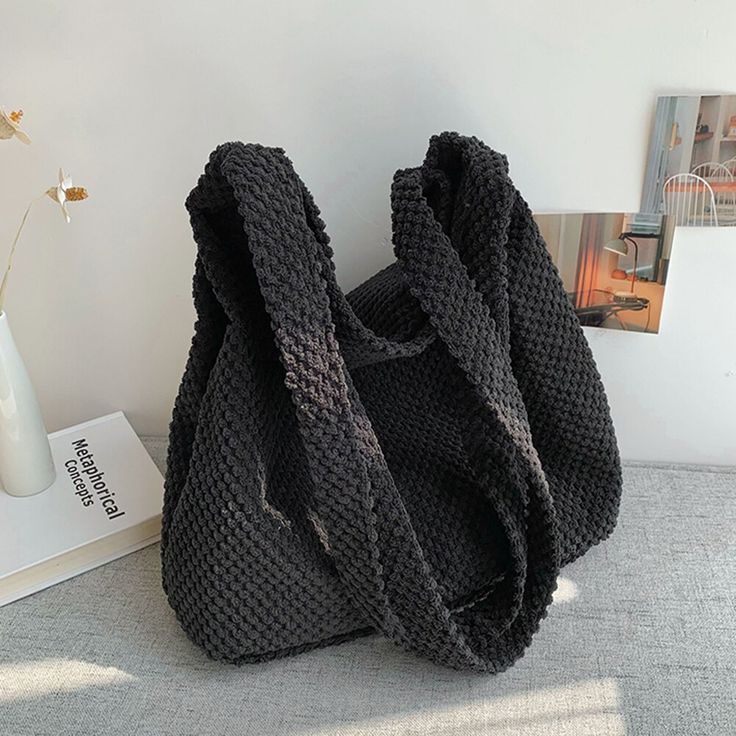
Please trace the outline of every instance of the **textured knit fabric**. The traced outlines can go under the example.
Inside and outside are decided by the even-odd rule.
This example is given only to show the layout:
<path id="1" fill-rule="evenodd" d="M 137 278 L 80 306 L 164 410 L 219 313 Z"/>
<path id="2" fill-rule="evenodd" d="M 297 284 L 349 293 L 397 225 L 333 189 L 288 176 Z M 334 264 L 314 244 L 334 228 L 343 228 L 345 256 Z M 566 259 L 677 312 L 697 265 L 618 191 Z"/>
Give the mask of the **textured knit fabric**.
<path id="1" fill-rule="evenodd" d="M 488 672 L 502 671 L 523 654 L 551 602 L 559 568 L 608 535 L 616 522 L 621 483 L 618 453 L 606 398 L 587 343 L 525 202 L 510 182 L 506 158 L 475 139 L 447 133 L 432 138 L 423 166 L 397 171 L 392 188 L 393 244 L 397 261 L 345 296 L 337 286 L 327 237 L 315 203 L 282 150 L 238 143 L 218 147 L 187 202 L 198 250 L 193 287 L 198 319 L 172 422 L 164 507 L 162 556 L 164 588 L 183 628 L 210 656 L 236 663 L 264 661 L 379 631 L 402 647 L 446 666 Z"/>

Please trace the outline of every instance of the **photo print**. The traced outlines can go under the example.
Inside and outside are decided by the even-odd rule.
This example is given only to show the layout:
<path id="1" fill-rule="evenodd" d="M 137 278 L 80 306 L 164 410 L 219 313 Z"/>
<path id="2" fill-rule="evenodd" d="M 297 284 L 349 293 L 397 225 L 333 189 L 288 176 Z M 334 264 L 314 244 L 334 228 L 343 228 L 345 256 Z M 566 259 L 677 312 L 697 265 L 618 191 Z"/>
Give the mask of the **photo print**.
<path id="1" fill-rule="evenodd" d="M 699 95 L 658 97 L 651 136 L 640 212 L 650 214 L 664 214 L 672 217 L 678 226 L 736 226 L 736 95 Z"/>
<path id="2" fill-rule="evenodd" d="M 621 213 L 558 213 L 533 215 L 561 276 L 565 289 L 583 326 L 649 333 L 658 333 L 663 305 L 668 265 L 674 228 L 671 217 Z"/>

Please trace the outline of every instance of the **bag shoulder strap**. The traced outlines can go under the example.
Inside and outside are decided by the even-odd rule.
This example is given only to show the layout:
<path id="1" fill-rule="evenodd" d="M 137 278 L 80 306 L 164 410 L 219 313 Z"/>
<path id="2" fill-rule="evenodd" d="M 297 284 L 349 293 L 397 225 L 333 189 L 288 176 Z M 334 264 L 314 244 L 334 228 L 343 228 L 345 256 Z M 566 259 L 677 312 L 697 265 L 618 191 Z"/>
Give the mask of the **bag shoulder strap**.
<path id="1" fill-rule="evenodd" d="M 358 437 L 358 423 L 350 397 L 352 388 L 338 344 L 329 294 L 333 277 L 327 238 L 312 199 L 282 150 L 254 145 L 228 144 L 215 150 L 203 180 L 187 202 L 190 210 L 199 213 L 214 205 L 236 207 L 261 293 L 284 370 L 313 483 L 317 513 L 328 537 L 331 555 L 339 575 L 356 604 L 377 629 L 387 618 L 388 603 L 383 592 L 380 564 L 374 541 L 373 499 L 365 459 L 365 442 Z M 377 351 L 387 347 L 376 340 L 374 346 Z"/>
<path id="2" fill-rule="evenodd" d="M 474 140 L 448 134 L 433 140 L 424 167 L 396 172 L 392 192 L 394 249 L 407 286 L 423 307 L 440 337 L 477 394 L 479 409 L 465 428 L 466 449 L 477 476 L 505 528 L 511 551 L 511 565 L 505 581 L 483 602 L 452 614 L 459 633 L 486 669 L 497 671 L 512 663 L 526 647 L 551 600 L 559 567 L 559 546 L 554 507 L 539 459 L 535 452 L 525 406 L 511 367 L 505 248 L 517 193 L 508 177 L 506 159 Z M 453 167 L 450 163 L 437 161 L 448 146 L 457 157 L 458 179 L 454 182 L 439 171 Z"/>

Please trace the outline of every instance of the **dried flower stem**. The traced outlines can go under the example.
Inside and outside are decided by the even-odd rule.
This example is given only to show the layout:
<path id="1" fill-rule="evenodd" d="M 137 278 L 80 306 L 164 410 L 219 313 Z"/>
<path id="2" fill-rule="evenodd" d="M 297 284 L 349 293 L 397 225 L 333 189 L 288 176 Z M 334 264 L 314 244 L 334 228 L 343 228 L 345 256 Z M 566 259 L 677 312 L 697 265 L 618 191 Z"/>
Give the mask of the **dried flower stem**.
<path id="1" fill-rule="evenodd" d="M 12 268 L 14 257 L 19 240 L 31 210 L 33 204 L 43 198 L 45 193 L 31 201 L 26 209 L 12 244 L 6 268 L 0 286 L 0 314 L 2 314 L 4 307 L 5 297 L 8 279 Z"/>

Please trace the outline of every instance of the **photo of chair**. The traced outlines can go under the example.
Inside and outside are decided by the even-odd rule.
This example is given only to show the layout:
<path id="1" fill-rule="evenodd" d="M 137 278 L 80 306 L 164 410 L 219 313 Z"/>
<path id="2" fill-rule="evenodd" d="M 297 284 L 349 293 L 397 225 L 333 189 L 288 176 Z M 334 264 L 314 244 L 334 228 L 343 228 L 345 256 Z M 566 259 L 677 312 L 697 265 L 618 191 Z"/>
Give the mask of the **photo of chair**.
<path id="1" fill-rule="evenodd" d="M 677 225 L 736 226 L 736 95 L 685 95 L 658 97 L 652 129 L 641 202 L 641 215 L 654 215 L 667 214 L 676 216 Z"/>
<path id="2" fill-rule="evenodd" d="M 715 161 L 709 161 L 701 164 L 693 168 L 691 173 L 704 178 L 714 190 L 719 225 L 730 224 L 736 222 L 736 187 L 734 174 L 726 165 Z"/>
<path id="3" fill-rule="evenodd" d="M 669 177 L 665 182 L 663 188 L 663 198 L 664 214 L 673 218 L 675 225 L 686 226 L 719 226 L 718 215 L 714 190 L 710 183 L 702 177 L 691 173 L 680 173 Z"/>
<path id="4" fill-rule="evenodd" d="M 736 157 L 734 157 L 722 163 L 732 175 L 736 176 Z"/>

